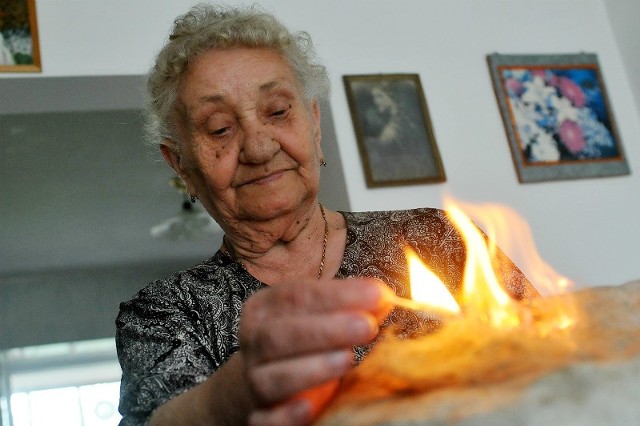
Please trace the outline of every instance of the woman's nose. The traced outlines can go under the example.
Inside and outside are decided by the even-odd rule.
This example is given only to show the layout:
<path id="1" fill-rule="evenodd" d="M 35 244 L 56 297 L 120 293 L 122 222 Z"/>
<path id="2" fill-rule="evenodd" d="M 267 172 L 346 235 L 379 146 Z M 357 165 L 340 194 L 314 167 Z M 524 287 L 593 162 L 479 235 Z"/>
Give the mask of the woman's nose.
<path id="1" fill-rule="evenodd" d="M 245 136 L 243 140 L 239 155 L 240 162 L 259 164 L 269 161 L 280 148 L 279 143 L 274 139 L 270 133 L 261 128 L 250 128 L 245 130 Z"/>

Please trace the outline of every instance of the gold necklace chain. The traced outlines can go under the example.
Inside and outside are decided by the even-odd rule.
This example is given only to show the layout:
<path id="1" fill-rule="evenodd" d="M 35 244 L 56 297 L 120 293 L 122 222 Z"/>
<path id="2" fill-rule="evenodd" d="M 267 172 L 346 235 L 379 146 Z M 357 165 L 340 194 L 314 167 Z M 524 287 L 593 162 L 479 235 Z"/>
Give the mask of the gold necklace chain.
<path id="1" fill-rule="evenodd" d="M 321 279 L 325 263 L 326 253 L 328 238 L 329 229 L 325 211 L 323 205 L 319 203 L 319 205 L 324 223 L 324 232 L 322 252 L 321 259 L 317 276 L 317 279 Z M 245 266 L 237 257 L 235 251 L 231 245 L 227 241 L 226 236 L 223 236 L 223 246 L 230 258 L 238 263 L 244 270 L 248 272 Z"/>
<path id="2" fill-rule="evenodd" d="M 325 261 L 327 245 L 329 228 L 328 227 L 328 223 L 323 205 L 320 202 L 319 205 L 324 223 L 324 229 L 323 246 L 321 260 L 317 277 L 319 280 L 321 277 L 323 272 Z"/>

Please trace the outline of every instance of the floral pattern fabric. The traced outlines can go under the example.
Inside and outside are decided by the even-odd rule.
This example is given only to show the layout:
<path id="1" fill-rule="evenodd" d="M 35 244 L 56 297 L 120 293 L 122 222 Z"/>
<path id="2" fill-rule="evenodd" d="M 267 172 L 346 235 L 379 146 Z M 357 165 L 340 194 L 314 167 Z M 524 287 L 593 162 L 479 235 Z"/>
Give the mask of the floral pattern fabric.
<path id="1" fill-rule="evenodd" d="M 124 415 L 120 425 L 143 425 L 154 408 L 205 380 L 238 349 L 237 335 L 243 302 L 254 293 L 267 286 L 248 274 L 236 261 L 219 251 L 210 258 L 188 270 L 177 273 L 167 279 L 155 281 L 143 289 L 131 300 L 122 304 L 116 323 L 117 329 L 116 342 L 123 373 L 121 385 L 120 411 Z M 465 255 L 464 243 L 442 210 L 425 208 L 405 211 L 342 213 L 347 222 L 347 241 L 342 263 L 336 278 L 373 277 L 383 280 L 399 295 L 407 296 L 407 269 L 403 248 L 409 245 L 442 280 L 454 295 L 460 291 Z M 433 331 L 439 326 L 437 319 L 420 316 L 398 307 L 389 315 L 383 326 L 393 325 L 395 333 L 406 336 Z M 530 298 L 537 294 L 517 267 L 501 253 L 497 265 L 505 289 L 516 299 Z M 362 359 L 373 344 L 355 348 L 356 359 Z"/>

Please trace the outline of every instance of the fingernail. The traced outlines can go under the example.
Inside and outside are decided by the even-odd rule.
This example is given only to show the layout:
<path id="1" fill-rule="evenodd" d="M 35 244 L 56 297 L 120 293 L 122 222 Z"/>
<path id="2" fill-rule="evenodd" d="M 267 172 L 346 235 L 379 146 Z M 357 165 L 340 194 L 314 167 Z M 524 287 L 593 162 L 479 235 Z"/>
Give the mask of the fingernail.
<path id="1" fill-rule="evenodd" d="M 367 340 L 373 337 L 377 334 L 378 328 L 378 324 L 373 321 L 369 316 L 355 315 L 352 321 L 349 322 L 348 329 L 351 337 L 357 340 Z"/>
<path id="2" fill-rule="evenodd" d="M 329 354 L 328 358 L 328 362 L 334 371 L 339 370 L 337 371 L 343 370 L 345 371 L 352 366 L 353 362 L 353 353 L 350 349 L 349 351 L 335 351 Z"/>

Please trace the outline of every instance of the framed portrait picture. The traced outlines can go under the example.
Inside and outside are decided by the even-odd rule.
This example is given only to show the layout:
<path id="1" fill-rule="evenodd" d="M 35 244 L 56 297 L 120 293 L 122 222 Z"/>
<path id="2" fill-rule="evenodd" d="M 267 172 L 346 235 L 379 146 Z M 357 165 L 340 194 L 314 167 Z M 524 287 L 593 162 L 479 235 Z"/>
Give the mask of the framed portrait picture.
<path id="1" fill-rule="evenodd" d="M 35 0 L 0 0 L 0 72 L 40 72 L 41 68 L 36 14 L 35 5 Z"/>
<path id="2" fill-rule="evenodd" d="M 581 53 L 554 55 L 512 55 L 492 54 L 487 56 L 492 81 L 505 128 L 518 178 L 521 183 L 621 175 L 630 173 L 595 54 Z"/>
<path id="3" fill-rule="evenodd" d="M 435 140 L 425 99 L 418 74 L 380 74 L 378 75 L 347 75 L 343 77 L 352 120 L 368 187 L 374 187 L 441 182 L 445 181 L 445 173 Z"/>

